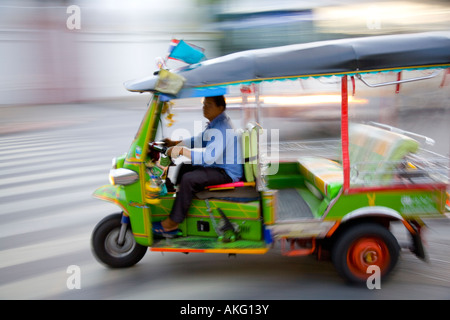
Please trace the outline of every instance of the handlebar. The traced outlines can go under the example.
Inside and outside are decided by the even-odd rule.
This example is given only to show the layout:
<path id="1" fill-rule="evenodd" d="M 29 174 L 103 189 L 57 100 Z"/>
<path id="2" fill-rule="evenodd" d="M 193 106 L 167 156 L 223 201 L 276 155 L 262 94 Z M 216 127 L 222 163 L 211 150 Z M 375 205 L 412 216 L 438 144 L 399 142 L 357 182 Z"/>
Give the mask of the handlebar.
<path id="1" fill-rule="evenodd" d="M 164 142 L 152 142 L 150 143 L 149 144 L 149 148 L 152 150 L 156 151 L 160 153 L 165 154 L 168 148 L 169 147 L 166 147 Z"/>

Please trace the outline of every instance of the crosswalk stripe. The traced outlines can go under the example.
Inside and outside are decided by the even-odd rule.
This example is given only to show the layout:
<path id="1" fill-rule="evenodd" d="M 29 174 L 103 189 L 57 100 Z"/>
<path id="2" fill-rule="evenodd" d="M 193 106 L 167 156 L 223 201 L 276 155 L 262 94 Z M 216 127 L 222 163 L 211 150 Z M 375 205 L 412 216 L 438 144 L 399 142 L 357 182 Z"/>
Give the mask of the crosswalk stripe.
<path id="1" fill-rule="evenodd" d="M 68 252 L 81 250 L 89 247 L 89 243 L 85 241 L 90 238 L 90 234 L 88 233 L 71 236 L 29 245 L 18 248 L 9 249 L 0 251 L 1 258 L 0 261 L 0 269 L 12 266 L 18 264 L 26 263 L 51 257 L 66 253 Z"/>
<path id="2" fill-rule="evenodd" d="M 95 260 L 90 251 L 90 240 L 93 228 L 105 216 L 122 211 L 117 205 L 93 198 L 92 194 L 96 188 L 109 183 L 108 176 L 112 158 L 120 155 L 127 151 L 138 126 L 135 121 L 120 121 L 112 123 L 91 124 L 44 129 L 32 132 L 17 132 L 0 135 L 0 248 L 0 299 L 42 299 L 47 297 L 70 296 L 74 293 L 67 288 L 66 283 L 68 276 L 65 264 L 73 263 L 81 265 L 85 288 L 93 288 L 117 280 L 113 278 L 104 280 L 104 267 Z"/>
<path id="3" fill-rule="evenodd" d="M 37 171 L 37 173 L 27 175 L 18 177 L 16 176 L 8 178 L 4 178 L 0 179 L 0 189 L 3 187 L 8 187 L 21 183 L 27 184 L 39 182 L 39 180 L 43 180 L 63 178 L 64 177 L 75 174 L 82 175 L 86 175 L 92 173 L 98 173 L 103 172 L 103 174 L 107 175 L 109 167 L 108 165 L 102 164 L 103 165 L 98 165 L 79 167 L 71 167 L 63 169 L 57 170 Z"/>
<path id="4" fill-rule="evenodd" d="M 39 140 L 46 139 L 56 139 L 61 138 L 62 140 L 63 136 L 61 135 L 56 135 L 53 133 L 41 133 L 39 134 L 36 133 L 32 134 L 25 134 L 9 136 L 0 136 L 0 142 L 13 144 L 29 141 Z"/>
<path id="5" fill-rule="evenodd" d="M 76 144 L 70 145 L 69 143 L 68 145 L 54 146 L 42 149 L 38 147 L 29 149 L 23 149 L 21 152 L 7 153 L 0 155 L 0 161 L 13 161 L 16 159 L 20 159 L 25 156 L 31 159 L 38 157 L 47 157 L 58 154 L 64 153 L 68 153 L 69 155 L 78 151 L 83 151 L 104 149 L 105 147 L 100 146 L 95 144 L 90 145 L 84 144 Z"/>
<path id="6" fill-rule="evenodd" d="M 62 208 L 69 203 L 73 203 L 79 201 L 81 202 L 87 199 L 91 199 L 94 189 L 85 188 L 87 189 L 75 189 L 70 192 L 62 193 L 54 193 L 40 197 L 40 198 L 33 201 L 24 201 L 23 199 L 12 201 L 5 201 L 0 203 L 0 216 L 10 215 L 15 216 L 22 212 L 51 210 L 56 207 L 60 207 Z"/>
<path id="7" fill-rule="evenodd" d="M 28 175 L 50 169 L 55 170 L 60 170 L 63 168 L 88 167 L 92 165 L 103 165 L 107 168 L 109 168 L 111 164 L 111 157 L 105 157 L 102 158 L 98 157 L 94 158 L 88 157 L 84 157 L 77 159 L 69 159 L 62 161 L 57 161 L 51 162 L 47 161 L 43 162 L 33 162 L 31 166 L 28 159 L 26 163 L 20 164 L 14 167 L 10 167 L 6 170 L 0 170 L 0 185 L 3 179 L 11 177 L 18 177 L 22 175 Z M 29 165 L 22 165 L 27 164 Z"/>
<path id="8" fill-rule="evenodd" d="M 53 208 L 53 212 L 49 212 L 45 215 L 36 217 L 30 216 L 26 220 L 22 219 L 8 223 L 2 223 L 0 226 L 0 239 L 11 236 L 16 235 L 18 236 L 32 232 L 56 229 L 69 226 L 74 227 L 78 225 L 88 225 L 92 229 L 99 220 L 110 213 L 119 212 L 121 211 L 116 206 L 114 209 L 112 204 L 108 205 L 103 201 L 96 201 L 86 204 L 79 205 L 75 207 L 64 207 L 57 211 Z"/>
<path id="9" fill-rule="evenodd" d="M 57 163 L 57 162 L 70 164 L 72 160 L 87 159 L 93 158 L 92 153 L 86 153 L 74 152 L 72 157 L 65 153 L 51 154 L 47 153 L 48 157 L 43 156 L 39 158 L 33 156 L 27 157 L 23 157 L 19 159 L 12 161 L 6 161 L 4 162 L 0 161 L 0 172 L 8 173 L 7 169 L 23 166 L 25 165 L 29 168 L 35 165 L 45 163 L 45 164 L 52 163 Z M 114 154 L 113 152 L 105 153 L 100 152 L 100 155 L 95 156 L 96 159 L 104 158 L 111 162 L 112 156 L 107 156 L 107 154 Z"/>
<path id="10" fill-rule="evenodd" d="M 35 142 L 31 142 L 18 144 L 8 145 L 4 145 L 0 141 L 0 152 L 3 154 L 13 153 L 17 150 L 23 151 L 23 150 L 27 151 L 33 148 L 39 147 L 40 148 L 45 148 L 51 146 L 58 146 L 68 144 L 79 143 L 83 143 L 87 144 L 91 143 L 95 143 L 95 141 L 89 140 L 84 141 L 80 140 L 75 140 L 71 141 L 67 139 L 63 139 L 59 140 L 52 140 Z"/>
<path id="11" fill-rule="evenodd" d="M 65 265 L 60 268 L 42 272 L 26 278 L 8 283 L 0 286 L 0 299 L 5 300 L 15 299 L 22 300 L 32 300 L 51 299 L 58 295 L 65 294 L 82 294 L 87 290 L 103 284 L 107 284 L 118 280 L 115 278 L 104 278 L 104 269 L 93 260 L 80 266 L 80 279 L 81 289 L 72 289 L 67 286 L 71 273 L 67 272 L 69 265 Z M 81 249 L 77 252 L 73 254 L 79 253 Z"/>
<path id="12" fill-rule="evenodd" d="M 30 184 L 26 184 L 22 186 L 13 187 L 0 191 L 0 201 L 5 201 L 9 197 L 21 195 L 26 199 L 29 194 L 39 192 L 42 194 L 40 196 L 47 191 L 55 190 L 66 187 L 71 187 L 76 188 L 83 185 L 94 184 L 104 184 L 108 183 L 108 177 L 105 172 L 101 172 L 97 174 L 92 174 L 69 179 L 64 179 L 64 177 L 60 177 L 60 179 L 48 182 L 38 182 Z"/>

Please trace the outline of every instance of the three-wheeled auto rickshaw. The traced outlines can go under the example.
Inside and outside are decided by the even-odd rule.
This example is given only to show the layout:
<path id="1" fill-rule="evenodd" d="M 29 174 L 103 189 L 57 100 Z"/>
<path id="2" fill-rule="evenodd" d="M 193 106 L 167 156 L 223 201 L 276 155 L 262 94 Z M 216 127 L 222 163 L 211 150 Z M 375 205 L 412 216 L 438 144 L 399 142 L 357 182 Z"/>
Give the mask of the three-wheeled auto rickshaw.
<path id="1" fill-rule="evenodd" d="M 330 258 L 340 275 L 351 282 L 365 283 L 371 272 L 370 266 L 378 267 L 382 276 L 389 274 L 397 263 L 401 247 L 390 228 L 396 222 L 409 235 L 406 247 L 421 259 L 427 257 L 421 237 L 426 218 L 447 218 L 449 190 L 448 124 L 435 135 L 444 139 L 443 145 L 426 136 L 426 131 L 435 128 L 419 127 L 421 134 L 410 131 L 428 109 L 449 109 L 450 32 L 438 32 L 335 40 L 239 52 L 189 65 L 173 70 L 161 68 L 148 78 L 124 83 L 127 90 L 150 94 L 151 101 L 135 137 L 126 153 L 114 159 L 110 174 L 110 183 L 95 190 L 94 196 L 120 206 L 121 212 L 105 217 L 95 228 L 92 235 L 93 254 L 101 263 L 114 268 L 129 267 L 139 262 L 147 251 L 194 253 L 263 254 L 275 247 L 288 256 L 314 255 L 321 259 Z M 168 126 L 173 124 L 171 111 L 176 111 L 178 101 L 186 101 L 190 107 L 201 106 L 197 99 L 225 94 L 230 111 L 237 112 L 240 123 L 235 123 L 241 140 L 244 175 L 240 182 L 211 186 L 196 194 L 186 218 L 179 226 L 179 235 L 168 237 L 154 236 L 151 225 L 166 218 L 170 213 L 176 194 L 165 186 L 176 163 L 165 155 L 165 147 L 160 141 L 169 135 Z"/>

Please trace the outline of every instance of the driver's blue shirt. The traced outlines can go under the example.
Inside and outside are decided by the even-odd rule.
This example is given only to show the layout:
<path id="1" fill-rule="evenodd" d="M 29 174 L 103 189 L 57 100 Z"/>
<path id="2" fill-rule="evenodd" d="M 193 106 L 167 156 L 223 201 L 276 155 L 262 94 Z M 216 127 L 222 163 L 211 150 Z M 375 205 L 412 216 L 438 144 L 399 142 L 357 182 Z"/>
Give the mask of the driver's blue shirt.
<path id="1" fill-rule="evenodd" d="M 223 112 L 210 122 L 202 133 L 194 137 L 188 138 L 182 141 L 183 145 L 193 149 L 202 148 L 202 150 L 191 150 L 191 159 L 193 165 L 201 165 L 207 167 L 215 167 L 224 169 L 234 182 L 239 181 L 243 175 L 243 166 L 241 144 L 240 138 L 234 129 L 230 119 L 225 112 Z"/>

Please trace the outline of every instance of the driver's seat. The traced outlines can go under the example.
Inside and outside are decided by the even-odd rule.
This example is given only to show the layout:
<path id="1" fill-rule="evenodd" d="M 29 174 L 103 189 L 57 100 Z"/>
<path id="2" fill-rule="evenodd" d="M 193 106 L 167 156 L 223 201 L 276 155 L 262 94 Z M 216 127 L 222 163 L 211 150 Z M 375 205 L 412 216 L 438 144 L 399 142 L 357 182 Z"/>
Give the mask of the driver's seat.
<path id="1" fill-rule="evenodd" d="M 237 187 L 249 187 L 247 186 L 255 187 L 255 182 L 258 176 L 259 172 L 259 166 L 258 159 L 259 161 L 258 148 L 258 137 L 262 128 L 258 124 L 254 123 L 248 123 L 247 128 L 239 130 L 239 135 L 241 139 L 241 142 L 244 171 L 244 180 L 236 182 L 205 187 L 209 190 L 216 190 L 233 189 Z"/>
<path id="2" fill-rule="evenodd" d="M 244 171 L 244 179 L 241 181 L 223 184 L 208 186 L 202 191 L 196 194 L 197 197 L 201 199 L 212 198 L 231 198 L 235 199 L 240 198 L 251 199 L 260 197 L 255 187 L 257 178 L 259 173 L 258 152 L 258 137 L 262 128 L 257 123 L 247 123 L 247 128 L 239 130 L 239 133 L 242 143 L 241 142 Z"/>

